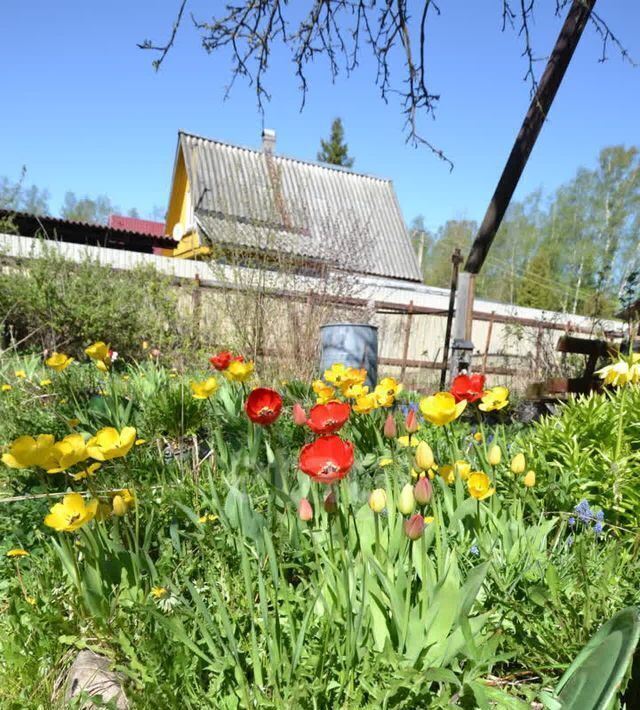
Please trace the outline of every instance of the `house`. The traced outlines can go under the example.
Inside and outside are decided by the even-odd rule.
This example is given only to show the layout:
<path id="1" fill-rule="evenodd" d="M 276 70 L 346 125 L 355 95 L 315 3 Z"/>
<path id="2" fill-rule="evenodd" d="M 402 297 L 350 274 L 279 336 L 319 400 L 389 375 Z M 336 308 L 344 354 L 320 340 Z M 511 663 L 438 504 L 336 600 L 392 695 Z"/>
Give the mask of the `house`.
<path id="1" fill-rule="evenodd" d="M 284 157 L 275 153 L 275 131 L 264 130 L 261 150 L 248 149 L 183 132 L 179 133 L 165 232 L 178 242 L 173 256 L 191 259 L 205 254 L 225 259 L 230 252 L 241 253 L 245 259 L 261 257 L 262 263 L 271 257 L 275 262 L 283 255 L 308 273 L 325 265 L 349 272 L 412 282 L 422 282 L 420 270 L 391 181 L 358 173 L 332 165 Z"/>

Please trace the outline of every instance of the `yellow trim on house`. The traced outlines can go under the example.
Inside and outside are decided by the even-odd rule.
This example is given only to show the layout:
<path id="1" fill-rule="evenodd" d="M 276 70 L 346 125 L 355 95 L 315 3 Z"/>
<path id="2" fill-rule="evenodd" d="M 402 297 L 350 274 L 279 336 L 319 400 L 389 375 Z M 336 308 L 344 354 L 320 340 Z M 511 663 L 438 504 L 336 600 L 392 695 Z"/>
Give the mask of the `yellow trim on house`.
<path id="1" fill-rule="evenodd" d="M 173 256 L 177 258 L 191 258 L 198 256 L 207 255 L 211 253 L 210 247 L 201 244 L 201 240 L 196 232 L 192 232 L 181 239 L 177 246 L 173 251 Z"/>
<path id="2" fill-rule="evenodd" d="M 184 233 L 187 229 L 192 218 L 190 185 L 187 174 L 185 162 L 182 150 L 179 147 L 171 190 L 165 230 L 168 235 L 172 235 L 176 224 L 181 224 Z"/>

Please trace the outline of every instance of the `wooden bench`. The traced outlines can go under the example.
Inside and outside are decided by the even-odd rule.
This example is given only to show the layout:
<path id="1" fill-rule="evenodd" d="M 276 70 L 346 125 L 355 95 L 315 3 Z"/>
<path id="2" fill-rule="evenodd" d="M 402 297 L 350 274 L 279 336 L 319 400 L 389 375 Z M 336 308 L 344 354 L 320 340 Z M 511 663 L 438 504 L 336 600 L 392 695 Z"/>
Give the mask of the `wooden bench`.
<path id="1" fill-rule="evenodd" d="M 562 399 L 571 394 L 584 394 L 601 389 L 601 379 L 594 374 L 600 358 L 608 358 L 614 356 L 618 353 L 618 347 L 606 341 L 564 335 L 559 338 L 556 348 L 558 352 L 565 354 L 577 354 L 586 356 L 584 373 L 580 377 L 572 378 L 552 378 L 542 382 L 536 382 L 529 385 L 527 389 L 527 399 L 548 399 L 553 400 Z"/>

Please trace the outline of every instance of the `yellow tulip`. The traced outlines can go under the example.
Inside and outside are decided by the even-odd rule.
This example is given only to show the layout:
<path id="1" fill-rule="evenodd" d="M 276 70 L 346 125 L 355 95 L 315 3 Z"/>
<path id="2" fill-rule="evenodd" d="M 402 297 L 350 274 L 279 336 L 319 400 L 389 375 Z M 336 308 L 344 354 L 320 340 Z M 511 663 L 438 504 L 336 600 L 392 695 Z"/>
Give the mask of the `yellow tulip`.
<path id="1" fill-rule="evenodd" d="M 463 481 L 467 479 L 471 471 L 471 464 L 463 460 L 457 460 L 454 465 L 454 468 L 456 472 L 461 478 Z"/>
<path id="2" fill-rule="evenodd" d="M 386 493 L 384 489 L 378 488 L 371 492 L 368 502 L 370 507 L 372 511 L 376 513 L 380 513 L 386 508 L 387 502 L 387 498 Z"/>
<path id="3" fill-rule="evenodd" d="M 22 379 L 25 379 L 27 376 L 26 371 L 22 369 L 14 372 L 15 377 Z"/>
<path id="4" fill-rule="evenodd" d="M 63 353 L 53 352 L 52 355 L 45 360 L 45 365 L 58 372 L 62 371 L 68 367 L 73 361 L 73 358 L 69 357 Z"/>
<path id="5" fill-rule="evenodd" d="M 511 462 L 511 471 L 515 474 L 519 474 L 523 473 L 526 467 L 526 461 L 523 453 L 517 453 L 513 458 Z"/>
<path id="6" fill-rule="evenodd" d="M 98 341 L 89 346 L 85 350 L 85 352 L 90 359 L 97 361 L 106 361 L 109 357 L 109 346 L 102 341 Z"/>
<path id="7" fill-rule="evenodd" d="M 335 392 L 334 388 L 328 385 L 323 381 L 318 379 L 312 383 L 312 387 L 317 397 L 317 404 L 325 404 L 333 400 L 335 396 Z"/>
<path id="8" fill-rule="evenodd" d="M 69 474 L 73 480 L 78 481 L 91 477 L 95 476 L 95 472 L 101 467 L 101 463 L 92 463 L 87 468 L 75 473 L 71 473 Z"/>
<path id="9" fill-rule="evenodd" d="M 10 384 L 6 383 L 4 383 L 0 388 L 1 391 L 6 392 L 10 391 L 12 390 L 12 386 Z"/>
<path id="10" fill-rule="evenodd" d="M 369 393 L 357 398 L 355 403 L 353 406 L 353 411 L 359 414 L 367 414 L 374 410 L 378 407 L 378 402 L 375 393 Z"/>
<path id="11" fill-rule="evenodd" d="M 369 386 L 364 385 L 360 382 L 350 382 L 341 387 L 341 392 L 344 397 L 351 399 L 356 399 L 369 393 Z M 325 387 L 329 387 L 327 384 Z"/>
<path id="12" fill-rule="evenodd" d="M 127 489 L 123 489 L 117 492 L 113 497 L 112 502 L 112 506 L 113 514 L 119 517 L 124 516 L 135 503 L 135 499 L 132 493 Z"/>
<path id="13" fill-rule="evenodd" d="M 416 504 L 413 487 L 410 483 L 407 483 L 402 490 L 399 497 L 397 507 L 400 512 L 404 515 L 411 515 L 415 509 Z"/>
<path id="14" fill-rule="evenodd" d="M 378 384 L 374 390 L 378 405 L 382 407 L 389 407 L 393 405 L 396 397 L 402 389 L 402 384 L 398 383 L 395 379 L 396 378 L 388 377 L 382 379 Z"/>
<path id="15" fill-rule="evenodd" d="M 132 427 L 124 427 L 120 433 L 114 427 L 106 427 L 97 432 L 96 435 L 88 440 L 86 446 L 90 457 L 99 461 L 104 461 L 126 456 L 134 444 L 136 437 L 136 430 Z"/>
<path id="16" fill-rule="evenodd" d="M 483 440 L 483 436 L 481 432 L 475 432 L 473 435 L 474 440 L 479 443 L 481 443 Z"/>
<path id="17" fill-rule="evenodd" d="M 455 482 L 455 471 L 454 466 L 447 464 L 439 467 L 438 473 L 449 486 Z"/>
<path id="18" fill-rule="evenodd" d="M 52 460 L 46 469 L 48 473 L 55 473 L 63 471 L 78 463 L 87 459 L 89 455 L 84 439 L 81 434 L 70 434 L 54 444 L 51 449 L 51 456 Z"/>
<path id="19" fill-rule="evenodd" d="M 236 361 L 232 361 L 224 372 L 224 376 L 231 381 L 240 382 L 244 382 L 250 378 L 254 370 L 254 363 L 251 361 L 246 362 Z"/>
<path id="20" fill-rule="evenodd" d="M 487 412 L 502 409 L 508 405 L 509 390 L 505 387 L 501 386 L 496 386 L 485 392 L 481 398 L 481 402 L 478 406 L 479 410 Z"/>
<path id="21" fill-rule="evenodd" d="M 337 387 L 340 387 L 344 384 L 351 384 L 350 374 L 349 370 L 352 368 L 347 368 L 343 363 L 334 363 L 331 367 L 324 372 L 323 376 L 326 381 Z"/>
<path id="22" fill-rule="evenodd" d="M 445 425 L 457 419 L 463 412 L 467 404 L 466 400 L 456 403 L 455 399 L 452 394 L 445 392 L 439 392 L 437 394 L 423 398 L 420 402 L 420 410 L 427 421 L 434 425 L 439 426 Z"/>
<path id="23" fill-rule="evenodd" d="M 603 380 L 604 384 L 615 386 L 623 386 L 629 383 L 636 384 L 640 383 L 640 354 L 634 352 L 629 359 L 622 359 L 615 363 L 604 367 L 596 372 Z"/>
<path id="24" fill-rule="evenodd" d="M 36 438 L 29 436 L 22 436 L 13 441 L 7 453 L 3 454 L 2 458 L 2 462 L 9 467 L 18 469 L 38 467 L 47 469 L 55 463 L 52 450 L 55 440 L 53 435 L 45 434 L 40 435 Z"/>
<path id="25" fill-rule="evenodd" d="M 496 466 L 500 464 L 502 455 L 501 448 L 497 445 L 493 445 L 489 450 L 487 458 L 488 461 L 491 466 Z"/>
<path id="26" fill-rule="evenodd" d="M 536 481 L 536 476 L 534 471 L 533 470 L 529 470 L 524 477 L 523 481 L 525 486 L 528 487 L 532 487 L 535 485 Z"/>
<path id="27" fill-rule="evenodd" d="M 416 464 L 421 470 L 425 471 L 432 467 L 434 463 L 434 457 L 432 449 L 426 441 L 420 441 L 417 446 L 416 450 L 415 459 Z"/>
<path id="28" fill-rule="evenodd" d="M 402 435 L 404 436 L 397 437 L 396 442 L 402 447 L 407 447 L 411 446 L 413 448 L 418 447 L 420 442 L 415 436 L 411 437 L 407 435 Z"/>
<path id="29" fill-rule="evenodd" d="M 62 503 L 55 504 L 51 509 L 49 514 L 45 517 L 44 522 L 47 526 L 54 528 L 57 532 L 71 532 L 81 527 L 92 520 L 95 517 L 98 506 L 98 499 L 93 499 L 87 504 L 80 493 L 71 493 L 64 496 Z"/>
<path id="30" fill-rule="evenodd" d="M 207 399 L 217 391 L 219 384 L 215 378 L 211 377 L 204 381 L 200 382 L 194 382 L 190 383 L 193 399 Z"/>
<path id="31" fill-rule="evenodd" d="M 495 488 L 491 488 L 491 480 L 485 473 L 476 471 L 470 474 L 467 480 L 467 485 L 470 495 L 477 500 L 482 500 L 489 497 L 495 493 Z"/>

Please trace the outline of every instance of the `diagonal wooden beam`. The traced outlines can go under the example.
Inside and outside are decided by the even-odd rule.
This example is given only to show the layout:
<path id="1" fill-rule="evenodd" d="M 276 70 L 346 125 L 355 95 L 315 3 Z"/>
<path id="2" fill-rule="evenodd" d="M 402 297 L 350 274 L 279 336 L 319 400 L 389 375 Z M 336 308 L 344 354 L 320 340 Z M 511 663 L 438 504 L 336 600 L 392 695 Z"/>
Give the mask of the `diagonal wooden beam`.
<path id="1" fill-rule="evenodd" d="M 574 0 L 563 25 L 514 144 L 471 249 L 464 270 L 476 275 L 482 267 L 544 122 L 594 6 L 597 0 Z"/>

